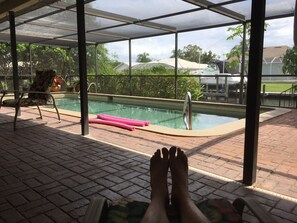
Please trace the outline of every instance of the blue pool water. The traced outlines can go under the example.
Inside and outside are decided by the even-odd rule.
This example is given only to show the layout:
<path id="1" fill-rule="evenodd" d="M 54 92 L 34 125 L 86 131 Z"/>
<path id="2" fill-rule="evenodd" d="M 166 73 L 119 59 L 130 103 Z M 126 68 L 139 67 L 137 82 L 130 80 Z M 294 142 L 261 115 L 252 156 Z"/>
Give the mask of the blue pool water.
<path id="1" fill-rule="evenodd" d="M 177 129 L 186 129 L 183 121 L 182 110 L 172 110 L 157 108 L 124 104 L 115 103 L 111 102 L 107 102 L 95 101 L 89 100 L 88 108 L 90 114 L 100 114 L 100 113 L 127 118 L 143 120 L 148 120 L 153 125 L 164 126 Z M 192 130 L 200 130 L 209 128 L 224 124 L 230 122 L 235 121 L 240 119 L 237 117 L 230 117 L 218 115 L 199 113 L 192 112 Z M 65 98 L 56 100 L 58 108 L 67 110 L 76 111 L 80 112 L 80 101 L 76 99 L 68 99 Z"/>

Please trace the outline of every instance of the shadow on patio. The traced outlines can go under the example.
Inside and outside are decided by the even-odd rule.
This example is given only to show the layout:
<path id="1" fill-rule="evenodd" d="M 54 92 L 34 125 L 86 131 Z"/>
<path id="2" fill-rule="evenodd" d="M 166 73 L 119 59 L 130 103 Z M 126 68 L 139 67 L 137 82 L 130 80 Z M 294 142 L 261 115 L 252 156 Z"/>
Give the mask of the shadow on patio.
<path id="1" fill-rule="evenodd" d="M 194 200 L 198 201 L 208 198 L 216 198 L 223 197 L 232 201 L 239 196 L 248 196 L 253 197 L 259 202 L 274 216 L 282 222 L 297 222 L 297 204 L 294 198 L 289 199 L 270 192 L 252 187 L 245 187 L 235 181 L 209 173 L 206 163 L 200 167 L 197 163 L 204 159 L 208 159 L 215 165 L 211 168 L 225 168 L 232 161 L 217 159 L 208 155 L 219 146 L 221 154 L 211 153 L 220 156 L 230 146 L 226 144 L 226 140 L 219 140 L 211 145 L 207 144 L 209 148 L 201 150 L 193 150 L 194 144 L 201 145 L 210 140 L 216 141 L 214 137 L 194 139 L 188 143 L 189 138 L 170 137 L 141 131 L 133 131 L 133 137 L 125 131 L 113 127 L 97 126 L 91 127 L 90 137 L 79 136 L 80 128 L 78 117 L 62 116 L 62 122 L 25 128 L 22 127 L 36 124 L 30 121 L 19 121 L 17 131 L 12 131 L 12 123 L 7 123 L 14 113 L 10 110 L 1 109 L 0 118 L 0 137 L 1 141 L 0 158 L 0 222 L 81 222 L 90 200 L 94 196 L 103 196 L 111 200 L 124 197 L 145 201 L 149 201 L 150 196 L 149 175 L 149 155 L 157 148 L 164 146 L 177 145 L 183 147 L 190 155 L 190 164 L 191 164 L 189 189 Z M 243 133 L 238 133 L 231 137 L 234 147 L 233 152 L 235 157 L 239 155 L 235 152 Z M 22 115 L 31 117 L 36 111 L 24 110 Z M 247 222 L 255 222 L 254 217 L 247 213 L 245 217 Z M 111 143 L 121 144 L 123 148 L 107 143 L 98 141 L 98 139 L 107 141 L 108 137 Z M 44 115 L 44 120 L 51 119 L 52 114 L 48 113 Z M 240 168 L 242 160 L 234 164 Z M 131 148 L 137 148 L 137 151 L 132 151 Z M 269 121 L 266 125 L 273 124 Z M 239 174 L 236 180 L 240 179 Z M 260 159 L 260 169 L 262 164 Z M 220 164 L 215 162 L 225 162 Z"/>

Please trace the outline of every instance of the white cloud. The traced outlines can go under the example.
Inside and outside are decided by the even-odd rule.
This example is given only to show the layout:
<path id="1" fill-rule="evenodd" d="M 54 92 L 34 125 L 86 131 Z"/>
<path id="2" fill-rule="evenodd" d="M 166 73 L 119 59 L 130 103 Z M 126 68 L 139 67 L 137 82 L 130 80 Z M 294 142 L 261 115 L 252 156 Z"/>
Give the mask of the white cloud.
<path id="1" fill-rule="evenodd" d="M 266 32 L 265 33 L 265 37 L 264 46 L 275 46 L 286 45 L 291 47 L 293 44 L 293 17 L 288 17 L 290 18 L 286 18 L 280 19 L 267 21 L 269 25 Z"/>
<path id="2" fill-rule="evenodd" d="M 178 48 L 180 49 L 189 44 L 194 44 L 200 46 L 205 52 L 210 50 L 214 53 L 222 57 L 232 49 L 232 47 L 239 43 L 240 39 L 239 38 L 232 40 L 225 40 L 230 33 L 226 32 L 228 27 L 220 27 L 222 28 L 217 28 L 185 33 L 180 33 L 179 36 Z M 138 54 L 145 52 L 149 53 L 151 59 L 159 59 L 171 57 L 171 52 L 175 47 L 174 39 L 175 39 L 174 35 L 167 35 L 165 36 L 161 36 L 141 39 L 133 40 L 132 43 L 132 61 L 136 60 Z M 290 18 L 286 18 L 268 21 L 269 25 L 265 34 L 264 46 L 278 46 L 282 45 L 293 46 L 293 19 L 291 16 Z M 124 41 L 117 43 L 111 43 L 106 45 L 109 50 L 109 53 L 118 55 L 120 61 L 128 61 L 128 41 Z"/>

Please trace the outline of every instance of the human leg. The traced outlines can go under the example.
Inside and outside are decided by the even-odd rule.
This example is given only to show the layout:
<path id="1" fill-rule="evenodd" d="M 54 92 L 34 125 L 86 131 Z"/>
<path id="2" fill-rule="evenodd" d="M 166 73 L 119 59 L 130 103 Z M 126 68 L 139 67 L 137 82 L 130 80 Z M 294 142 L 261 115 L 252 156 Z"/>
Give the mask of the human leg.
<path id="1" fill-rule="evenodd" d="M 166 209 L 169 204 L 169 196 L 167 182 L 167 177 L 169 164 L 168 155 L 168 150 L 163 147 L 162 152 L 163 157 L 161 157 L 161 151 L 157 150 L 150 160 L 150 165 L 151 187 L 152 191 L 151 194 L 151 202 L 141 222 L 142 223 L 170 223 L 167 216 Z"/>
<path id="2" fill-rule="evenodd" d="M 179 148 L 171 147 L 169 151 L 169 163 L 172 179 L 172 185 L 171 202 L 179 211 L 182 223 L 211 223 L 197 207 L 191 199 L 188 190 L 188 161 L 186 156 L 183 151 Z"/>

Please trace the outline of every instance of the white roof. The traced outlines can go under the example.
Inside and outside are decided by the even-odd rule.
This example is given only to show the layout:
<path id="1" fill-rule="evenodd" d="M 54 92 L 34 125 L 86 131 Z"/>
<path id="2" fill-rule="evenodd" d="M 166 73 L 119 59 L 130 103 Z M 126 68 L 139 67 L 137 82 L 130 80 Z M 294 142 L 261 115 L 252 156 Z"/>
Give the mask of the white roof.
<path id="1" fill-rule="evenodd" d="M 175 67 L 175 58 L 170 58 L 166 59 L 162 59 L 146 63 L 142 63 L 132 66 L 132 69 L 146 69 L 151 68 L 157 66 L 163 66 L 169 69 L 174 69 Z M 203 69 L 207 67 L 207 64 L 201 64 L 194 62 L 189 61 L 182 59 L 179 58 L 178 61 L 178 69 L 181 70 L 199 70 Z"/>
<path id="2" fill-rule="evenodd" d="M 121 71 L 128 70 L 129 68 L 129 62 L 122 62 L 114 68 L 114 70 Z M 136 65 L 141 64 L 141 63 L 136 62 L 132 62 L 131 65 L 132 67 Z"/>

